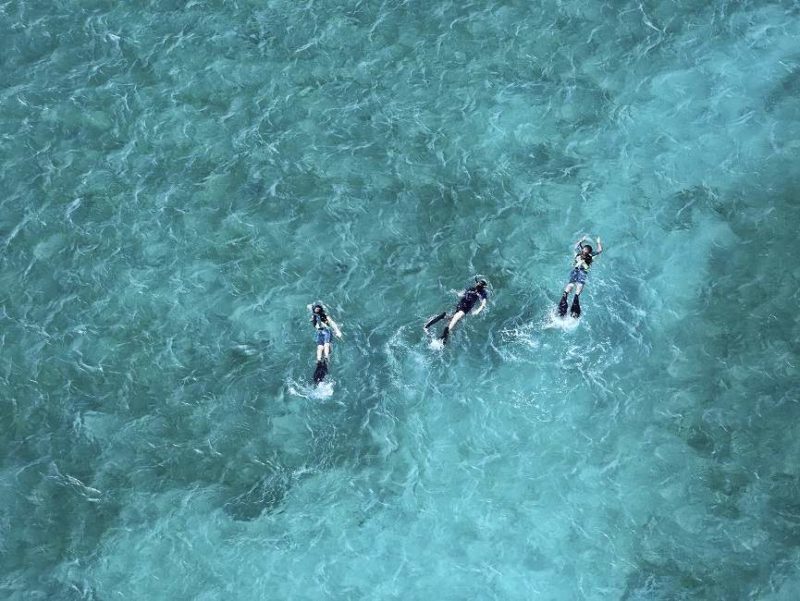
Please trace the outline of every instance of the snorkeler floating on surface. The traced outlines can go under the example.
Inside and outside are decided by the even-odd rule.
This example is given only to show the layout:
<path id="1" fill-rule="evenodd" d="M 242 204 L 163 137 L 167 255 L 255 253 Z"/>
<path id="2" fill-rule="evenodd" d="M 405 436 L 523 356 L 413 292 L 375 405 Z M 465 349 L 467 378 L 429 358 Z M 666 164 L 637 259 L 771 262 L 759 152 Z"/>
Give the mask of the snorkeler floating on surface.
<path id="1" fill-rule="evenodd" d="M 317 362 L 313 378 L 317 384 L 323 380 L 327 373 L 327 362 L 330 357 L 332 333 L 338 338 L 342 337 L 341 331 L 336 323 L 326 313 L 324 306 L 319 303 L 310 306 L 312 314 L 311 322 L 315 329 L 315 340 L 317 345 L 316 354 L 316 358 Z"/>
<path id="2" fill-rule="evenodd" d="M 576 243 L 575 248 L 574 266 L 569 276 L 569 280 L 565 288 L 561 299 L 558 306 L 558 313 L 562 318 L 566 315 L 568 308 L 568 296 L 574 286 L 575 288 L 575 295 L 570 310 L 571 316 L 576 318 L 580 317 L 581 311 L 579 297 L 586 282 L 587 276 L 593 262 L 593 258 L 599 255 L 603 250 L 600 238 L 597 238 L 597 252 L 589 245 L 583 245 L 583 243 L 588 237 L 584 236 Z"/>
<path id="3" fill-rule="evenodd" d="M 480 301 L 480 307 L 472 314 L 477 315 L 485 308 L 488 295 L 487 286 L 487 281 L 475 277 L 475 285 L 467 289 L 460 295 L 456 310 L 452 316 L 449 323 L 444 329 L 441 336 L 441 340 L 444 345 L 447 342 L 450 332 L 463 317 L 472 310 L 475 305 Z M 447 317 L 447 312 L 442 312 L 429 320 L 424 326 L 424 330 L 427 332 L 429 327 Z"/>

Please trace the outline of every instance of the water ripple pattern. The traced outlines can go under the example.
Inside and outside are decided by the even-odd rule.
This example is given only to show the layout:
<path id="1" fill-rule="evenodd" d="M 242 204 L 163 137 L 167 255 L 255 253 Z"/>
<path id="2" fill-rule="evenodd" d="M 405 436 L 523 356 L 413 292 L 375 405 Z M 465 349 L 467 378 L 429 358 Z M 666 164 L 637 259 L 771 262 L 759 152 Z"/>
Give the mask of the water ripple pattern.
<path id="1" fill-rule="evenodd" d="M 795 1 L 643 1 L 195 0 L 9 0 L 0 7 L 0 595 L 12 601 L 421 599 L 662 601 L 726 599 L 793 600 L 800 596 L 800 409 L 797 229 L 800 222 L 800 5 Z M 553 318 L 571 263 L 572 243 L 584 233 L 602 237 L 606 249 L 591 269 L 579 324 Z M 461 322 L 444 349 L 432 348 L 420 325 L 430 316 L 452 306 L 476 273 L 489 279 L 488 310 Z M 313 390 L 314 343 L 306 306 L 323 300 L 345 334 L 335 345 L 327 387 Z"/>

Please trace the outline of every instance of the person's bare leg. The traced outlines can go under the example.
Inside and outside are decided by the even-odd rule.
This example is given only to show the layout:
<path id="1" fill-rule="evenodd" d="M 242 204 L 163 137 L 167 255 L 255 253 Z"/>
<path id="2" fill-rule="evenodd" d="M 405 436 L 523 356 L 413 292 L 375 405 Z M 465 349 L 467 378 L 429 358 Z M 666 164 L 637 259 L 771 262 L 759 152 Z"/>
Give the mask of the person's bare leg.
<path id="1" fill-rule="evenodd" d="M 321 361 L 322 360 L 323 350 L 323 346 L 318 344 L 316 352 L 317 362 Z"/>
<path id="2" fill-rule="evenodd" d="M 452 329 L 463 317 L 466 314 L 462 311 L 457 311 L 453 316 L 450 321 L 447 327 L 448 329 Z"/>
<path id="3" fill-rule="evenodd" d="M 576 296 L 580 295 L 585 284 L 577 283 L 575 288 L 575 292 Z"/>
<path id="4" fill-rule="evenodd" d="M 441 338 L 442 342 L 446 343 L 448 339 L 450 330 L 458 323 L 465 314 L 464 312 L 459 310 L 454 314 L 449 323 L 444 329 Z"/>
<path id="5" fill-rule="evenodd" d="M 575 283 L 570 282 L 565 286 L 564 293 L 568 294 L 572 291 L 574 284 Z"/>
<path id="6" fill-rule="evenodd" d="M 330 349 L 331 347 L 330 343 L 325 343 L 324 348 L 324 355 L 326 360 L 329 359 L 330 355 Z"/>

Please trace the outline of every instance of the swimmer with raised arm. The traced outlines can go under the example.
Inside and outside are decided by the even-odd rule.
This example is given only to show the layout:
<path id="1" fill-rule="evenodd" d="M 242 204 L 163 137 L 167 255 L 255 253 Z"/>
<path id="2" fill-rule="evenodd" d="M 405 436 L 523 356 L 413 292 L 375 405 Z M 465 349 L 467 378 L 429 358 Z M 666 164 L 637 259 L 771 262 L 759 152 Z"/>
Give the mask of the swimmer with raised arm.
<path id="1" fill-rule="evenodd" d="M 471 312 L 475 305 L 479 303 L 479 307 L 474 311 L 473 315 L 479 314 L 486 306 L 488 294 L 487 288 L 487 283 L 484 279 L 475 278 L 475 285 L 465 290 L 460 296 L 456 309 L 449 322 L 442 332 L 441 339 L 442 343 L 446 344 L 451 331 L 455 326 L 466 314 Z M 447 312 L 443 312 L 429 320 L 424 326 L 425 331 L 434 324 L 447 317 Z"/>
<path id="2" fill-rule="evenodd" d="M 596 251 L 589 245 L 585 245 L 582 243 L 588 239 L 584 235 L 575 245 L 575 255 L 573 268 L 569 276 L 569 280 L 565 288 L 558 307 L 558 312 L 561 317 L 565 316 L 569 308 L 572 317 L 579 318 L 581 313 L 579 298 L 584 286 L 594 258 L 603 252 L 601 241 L 599 237 L 596 239 L 597 245 Z M 568 296 L 574 287 L 575 293 L 571 307 L 569 307 Z"/>
<path id="3" fill-rule="evenodd" d="M 310 321 L 315 329 L 316 353 L 317 364 L 314 376 L 314 380 L 317 384 L 324 378 L 327 372 L 327 360 L 330 358 L 332 333 L 338 338 L 342 337 L 341 330 L 331 317 L 327 315 L 324 307 L 321 303 L 317 303 L 311 306 L 312 315 Z"/>

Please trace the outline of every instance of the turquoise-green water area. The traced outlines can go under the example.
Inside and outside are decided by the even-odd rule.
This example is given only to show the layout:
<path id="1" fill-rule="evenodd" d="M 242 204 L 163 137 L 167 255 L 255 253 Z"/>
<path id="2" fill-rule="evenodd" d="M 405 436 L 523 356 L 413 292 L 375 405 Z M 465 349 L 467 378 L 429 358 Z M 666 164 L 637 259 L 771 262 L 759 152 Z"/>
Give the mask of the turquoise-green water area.
<path id="1" fill-rule="evenodd" d="M 11 0 L 0 4 L 0 596 L 11 601 L 490 600 L 731 600 L 796 601 L 800 596 L 800 379 L 798 371 L 800 238 L 800 4 L 796 1 L 672 1 L 166 0 Z M 572 265 L 572 244 L 584 233 L 604 240 L 582 296 L 582 319 L 559 320 L 553 313 Z M 453 306 L 477 273 L 490 281 L 488 309 L 461 322 L 442 349 L 420 327 L 428 317 Z M 315 346 L 307 305 L 320 299 L 345 335 L 335 342 L 328 381 L 312 387 Z"/>

